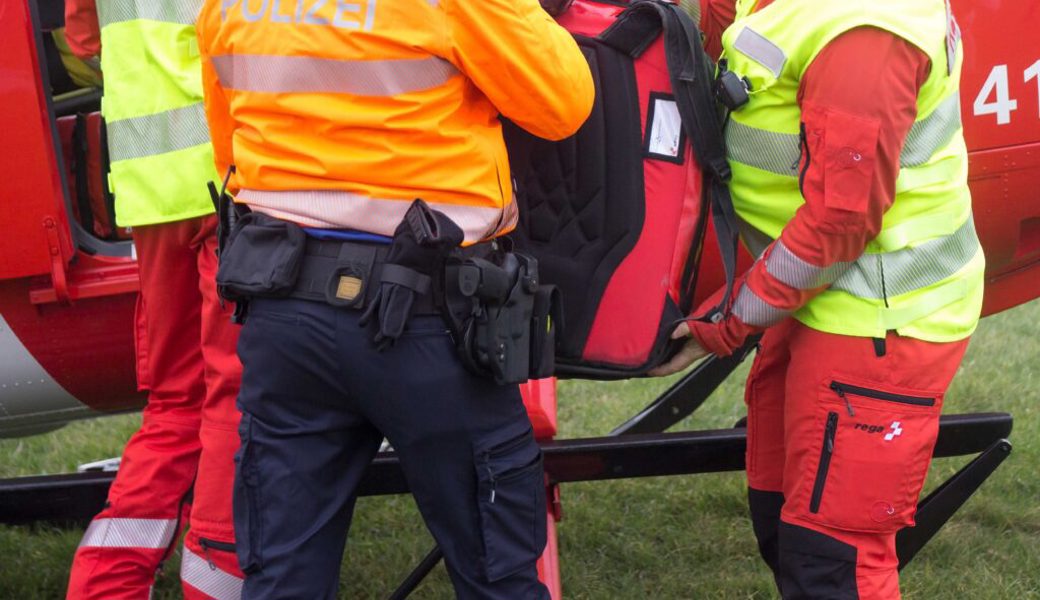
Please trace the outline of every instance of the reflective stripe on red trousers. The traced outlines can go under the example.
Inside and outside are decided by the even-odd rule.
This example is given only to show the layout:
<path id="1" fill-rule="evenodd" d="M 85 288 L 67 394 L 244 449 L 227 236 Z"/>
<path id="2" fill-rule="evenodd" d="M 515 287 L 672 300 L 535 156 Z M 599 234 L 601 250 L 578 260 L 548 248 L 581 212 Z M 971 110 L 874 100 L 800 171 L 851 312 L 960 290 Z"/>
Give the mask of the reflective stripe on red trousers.
<path id="1" fill-rule="evenodd" d="M 130 439 L 104 509 L 87 529 L 72 565 L 68 593 L 68 599 L 147 599 L 157 570 L 187 519 L 178 519 L 184 500 L 194 484 L 190 533 L 185 542 L 192 556 L 207 557 L 205 566 L 237 580 L 241 578 L 233 552 L 203 551 L 199 538 L 232 545 L 231 493 L 239 416 L 234 405 L 242 369 L 235 353 L 238 329 L 229 322 L 231 305 L 222 308 L 215 290 L 215 219 L 213 215 L 133 229 L 142 287 L 138 305 L 137 348 L 139 385 L 150 392 L 141 427 Z M 183 586 L 187 598 L 237 598 L 231 585 L 214 588 L 222 597 L 187 583 Z"/>
<path id="2" fill-rule="evenodd" d="M 944 394 L 963 357 L 968 340 L 946 343 L 931 343 L 890 333 L 884 341 L 822 333 L 789 319 L 766 332 L 747 381 L 748 427 L 747 469 L 753 522 L 763 556 L 773 569 L 784 598 L 848 598 L 891 600 L 899 598 L 895 535 L 899 529 L 912 525 L 917 502 L 931 459 Z"/>

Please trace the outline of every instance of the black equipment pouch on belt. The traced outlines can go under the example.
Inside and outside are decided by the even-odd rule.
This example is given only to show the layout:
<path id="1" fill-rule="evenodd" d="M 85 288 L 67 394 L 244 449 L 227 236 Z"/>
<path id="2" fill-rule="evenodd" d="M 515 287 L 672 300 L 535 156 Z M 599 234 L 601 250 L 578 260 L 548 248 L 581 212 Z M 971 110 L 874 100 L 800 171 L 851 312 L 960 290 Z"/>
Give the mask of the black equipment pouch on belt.
<path id="1" fill-rule="evenodd" d="M 306 242 L 305 233 L 298 225 L 257 212 L 250 212 L 240 217 L 228 236 L 226 245 L 220 253 L 220 262 L 216 278 L 219 293 L 223 298 L 238 302 L 253 297 L 287 297 L 295 287 L 303 259 Z"/>
<path id="2" fill-rule="evenodd" d="M 463 242 L 464 234 L 460 227 L 443 213 L 432 209 L 421 199 L 415 199 L 395 231 L 388 255 L 381 268 L 378 291 L 359 320 L 361 326 L 375 321 L 378 329 L 373 339 L 379 352 L 389 348 L 402 334 L 419 296 L 429 295 L 433 288 L 433 276 L 441 272 L 447 256 Z"/>
<path id="3" fill-rule="evenodd" d="M 555 347 L 555 333 L 560 313 L 559 291 L 553 286 L 539 286 L 537 259 L 520 253 L 498 252 L 486 258 L 454 258 L 445 269 L 445 285 L 446 316 L 454 332 L 460 355 L 465 366 L 476 374 L 493 378 L 499 384 L 514 384 L 551 375 L 554 367 Z"/>

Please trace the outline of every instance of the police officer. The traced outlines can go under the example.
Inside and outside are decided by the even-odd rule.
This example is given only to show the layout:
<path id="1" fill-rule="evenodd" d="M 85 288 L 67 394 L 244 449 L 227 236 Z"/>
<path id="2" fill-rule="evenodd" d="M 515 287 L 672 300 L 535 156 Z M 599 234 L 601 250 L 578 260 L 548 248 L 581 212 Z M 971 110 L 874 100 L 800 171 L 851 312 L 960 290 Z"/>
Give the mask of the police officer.
<path id="1" fill-rule="evenodd" d="M 717 323 L 690 322 L 675 332 L 694 336 L 681 353 L 656 374 L 675 372 L 706 352 L 727 356 L 753 333 L 765 332 L 747 384 L 749 505 L 759 546 L 785 598 L 899 598 L 895 532 L 911 524 L 935 443 L 942 400 L 979 318 L 985 261 L 973 227 L 958 98 L 962 55 L 957 24 L 944 0 L 849 2 L 822 0 L 728 0 L 706 0 L 700 17 L 709 47 L 721 45 L 725 67 L 749 81 L 750 100 L 732 111 L 726 132 L 735 209 L 742 221 L 742 239 L 758 258 L 736 294 L 729 317 Z"/>
<path id="2" fill-rule="evenodd" d="M 140 274 L 136 337 L 138 386 L 150 392 L 140 429 L 129 440 L 105 506 L 86 530 L 71 567 L 68 599 L 149 599 L 155 576 L 189 520 L 192 528 L 185 538 L 180 567 L 185 598 L 236 600 L 243 577 L 235 561 L 231 506 L 232 478 L 239 417 L 235 402 L 242 368 L 235 353 L 238 329 L 229 323 L 230 309 L 216 295 L 216 217 L 205 183 L 217 175 L 203 109 L 200 64 L 193 25 L 202 2 L 195 0 L 108 1 L 68 0 L 66 23 L 71 48 L 84 58 L 101 56 L 105 87 L 103 113 L 106 121 L 111 171 L 108 182 L 114 196 L 117 225 L 132 227 Z"/>
<path id="3" fill-rule="evenodd" d="M 392 251 L 380 243 L 396 234 L 414 198 L 422 198 L 445 227 L 455 227 L 467 248 L 479 248 L 515 227 L 517 213 L 499 121 L 500 113 L 537 135 L 558 140 L 573 133 L 590 113 L 594 90 L 587 64 L 573 40 L 532 0 L 370 0 L 354 3 L 303 0 L 293 3 L 208 0 L 197 23 L 207 109 L 219 171 L 235 166 L 228 189 L 254 212 L 248 218 L 293 237 L 297 225 L 307 230 L 301 278 L 324 259 L 349 258 L 350 274 L 335 279 L 328 298 L 307 299 L 300 282 L 288 298 L 251 297 L 239 345 L 243 365 L 241 447 L 235 485 L 235 523 L 246 598 L 334 598 L 339 568 L 360 478 L 385 436 L 392 443 L 425 521 L 444 553 L 450 577 L 460 598 L 547 598 L 534 566 L 544 544 L 544 490 L 540 456 L 516 386 L 499 386 L 464 369 L 442 318 L 419 300 L 405 330 L 392 345 L 372 342 L 378 325 L 360 326 L 361 305 L 374 303 L 375 276 Z M 228 257 L 237 249 L 241 235 L 230 243 Z M 297 256 L 290 241 L 285 256 Z"/>

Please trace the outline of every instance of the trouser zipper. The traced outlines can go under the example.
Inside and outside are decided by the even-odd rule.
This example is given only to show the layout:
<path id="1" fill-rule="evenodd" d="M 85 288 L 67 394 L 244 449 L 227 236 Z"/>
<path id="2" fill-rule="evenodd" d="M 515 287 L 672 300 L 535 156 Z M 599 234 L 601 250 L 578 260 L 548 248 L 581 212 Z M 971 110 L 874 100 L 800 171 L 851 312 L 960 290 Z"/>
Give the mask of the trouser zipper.
<path id="1" fill-rule="evenodd" d="M 220 542 L 203 538 L 199 538 L 199 544 L 203 551 L 203 555 L 211 570 L 215 570 L 217 568 L 210 555 L 210 549 L 218 550 L 226 552 L 235 553 L 236 549 L 233 543 Z"/>
<path id="2" fill-rule="evenodd" d="M 496 499 L 497 478 L 492 468 L 491 459 L 492 456 L 506 456 L 513 450 L 525 444 L 528 440 L 525 434 L 506 441 L 483 452 L 482 454 L 488 476 L 490 487 L 489 502 L 494 504 Z"/>
<path id="3" fill-rule="evenodd" d="M 496 499 L 496 477 L 491 467 L 490 458 L 490 452 L 485 452 L 484 457 L 489 480 L 490 489 L 489 500 L 490 504 L 494 504 Z"/>
<path id="4" fill-rule="evenodd" d="M 852 416 L 851 407 L 845 394 L 850 394 L 880 400 L 919 406 L 934 406 L 936 402 L 936 398 L 926 397 L 912 396 L 881 391 L 843 383 L 835 381 L 832 381 L 829 387 L 845 400 Z"/>
<path id="5" fill-rule="evenodd" d="M 810 513 L 818 513 L 829 469 L 829 465 L 833 454 L 839 414 L 833 411 L 828 413 L 827 422 L 825 428 L 823 442 L 823 446 L 817 471 L 810 503 Z"/>

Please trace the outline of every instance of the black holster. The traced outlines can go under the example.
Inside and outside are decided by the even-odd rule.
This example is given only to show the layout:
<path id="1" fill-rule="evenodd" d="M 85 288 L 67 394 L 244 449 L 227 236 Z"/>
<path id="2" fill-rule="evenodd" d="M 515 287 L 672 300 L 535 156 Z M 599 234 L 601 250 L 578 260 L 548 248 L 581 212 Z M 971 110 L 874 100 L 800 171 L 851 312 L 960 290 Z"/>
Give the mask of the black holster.
<path id="1" fill-rule="evenodd" d="M 444 272 L 446 317 L 452 327 L 460 356 L 467 368 L 478 375 L 490 377 L 500 384 L 514 384 L 551 375 L 554 368 L 556 328 L 560 325 L 559 293 L 555 286 L 539 285 L 537 259 L 520 253 L 496 251 L 485 257 L 455 258 L 448 263 Z"/>

